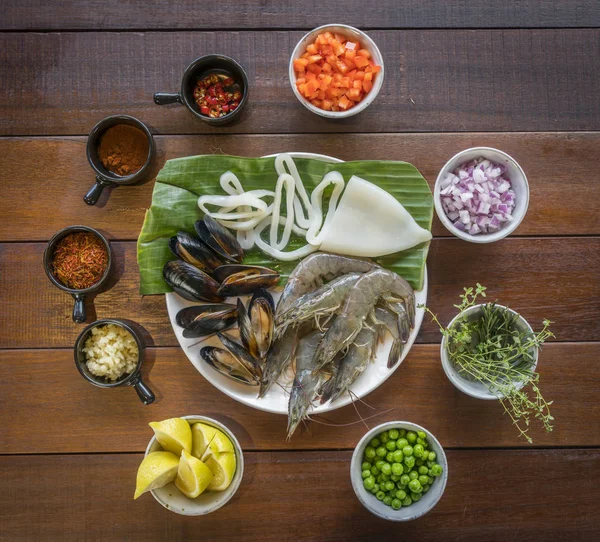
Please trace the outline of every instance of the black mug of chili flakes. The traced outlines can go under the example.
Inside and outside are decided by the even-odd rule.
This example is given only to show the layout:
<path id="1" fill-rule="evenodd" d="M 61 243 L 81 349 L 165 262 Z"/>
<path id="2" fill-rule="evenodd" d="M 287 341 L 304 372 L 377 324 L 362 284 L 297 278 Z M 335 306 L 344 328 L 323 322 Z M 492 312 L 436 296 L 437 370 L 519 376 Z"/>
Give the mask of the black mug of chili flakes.
<path id="1" fill-rule="evenodd" d="M 85 307 L 85 296 L 99 290 L 106 282 L 109 276 L 112 259 L 112 252 L 108 240 L 95 229 L 85 226 L 70 226 L 56 233 L 51 239 L 46 247 L 43 259 L 45 272 L 52 283 L 58 288 L 72 295 L 75 301 L 72 316 L 73 321 L 77 323 L 84 323 L 87 318 Z"/>
<path id="2" fill-rule="evenodd" d="M 195 116 L 212 125 L 221 125 L 229 122 L 238 116 L 248 99 L 248 80 L 245 71 L 234 59 L 221 55 L 206 55 L 192 62 L 186 69 L 183 76 L 180 93 L 165 93 L 159 92 L 154 95 L 155 104 L 162 105 L 177 103 L 185 105 Z"/>

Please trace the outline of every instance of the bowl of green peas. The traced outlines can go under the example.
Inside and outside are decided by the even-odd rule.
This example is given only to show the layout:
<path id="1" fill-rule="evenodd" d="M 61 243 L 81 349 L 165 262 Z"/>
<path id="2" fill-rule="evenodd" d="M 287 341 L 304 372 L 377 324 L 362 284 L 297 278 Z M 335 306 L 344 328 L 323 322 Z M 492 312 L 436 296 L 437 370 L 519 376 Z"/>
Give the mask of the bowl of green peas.
<path id="1" fill-rule="evenodd" d="M 447 459 L 442 447 L 436 438 L 422 427 L 411 422 L 397 421 L 382 424 L 367 432 L 360 441 L 354 451 L 351 462 L 351 479 L 354 491 L 362 504 L 372 513 L 384 519 L 395 521 L 408 521 L 418 518 L 433 509 L 442 496 L 446 486 L 448 475 Z"/>

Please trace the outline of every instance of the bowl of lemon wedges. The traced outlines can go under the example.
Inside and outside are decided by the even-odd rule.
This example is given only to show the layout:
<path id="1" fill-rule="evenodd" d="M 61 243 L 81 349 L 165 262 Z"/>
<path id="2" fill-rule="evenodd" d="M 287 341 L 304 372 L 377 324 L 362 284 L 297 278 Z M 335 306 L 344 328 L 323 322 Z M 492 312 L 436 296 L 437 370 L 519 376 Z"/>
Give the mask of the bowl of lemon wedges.
<path id="1" fill-rule="evenodd" d="M 134 499 L 147 492 L 151 492 L 153 496 L 162 506 L 176 513 L 190 516 L 203 515 L 214 511 L 226 504 L 233 496 L 240 485 L 243 474 L 243 456 L 241 448 L 233 433 L 222 424 L 213 419 L 201 416 L 187 416 L 180 418 L 174 418 L 149 424 L 155 434 L 148 444 L 143 461 L 138 469 Z"/>

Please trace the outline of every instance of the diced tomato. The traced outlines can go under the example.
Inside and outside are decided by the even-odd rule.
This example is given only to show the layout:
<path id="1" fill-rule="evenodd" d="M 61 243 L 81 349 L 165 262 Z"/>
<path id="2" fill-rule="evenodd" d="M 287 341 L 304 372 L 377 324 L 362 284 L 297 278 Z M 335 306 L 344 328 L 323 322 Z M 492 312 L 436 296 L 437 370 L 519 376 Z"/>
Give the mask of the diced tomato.
<path id="1" fill-rule="evenodd" d="M 343 96 L 342 96 L 338 102 L 338 104 L 340 108 L 345 110 L 346 109 L 350 106 L 350 101 L 345 95 Z"/>
<path id="2" fill-rule="evenodd" d="M 322 102 L 322 108 L 325 110 L 331 110 L 333 106 L 334 102 L 332 100 L 324 99 Z"/>
<path id="3" fill-rule="evenodd" d="M 294 70 L 298 72 L 299 71 L 303 71 L 309 63 L 310 62 L 306 59 L 301 58 L 294 60 Z"/>
<path id="4" fill-rule="evenodd" d="M 332 77 L 327 75 L 323 75 L 321 82 L 321 88 L 325 90 L 331 85 L 332 81 Z"/>
<path id="5" fill-rule="evenodd" d="M 335 39 L 343 43 L 344 43 L 348 40 L 347 39 L 344 35 L 337 33 L 334 34 Z"/>
<path id="6" fill-rule="evenodd" d="M 360 69 L 369 66 L 369 60 L 365 58 L 360 56 L 356 56 L 354 60 L 356 67 Z"/>
<path id="7" fill-rule="evenodd" d="M 318 75 L 319 74 L 320 74 L 322 70 L 321 66 L 315 63 L 312 63 L 308 65 L 307 70 Z"/>
<path id="8" fill-rule="evenodd" d="M 316 43 L 321 45 L 325 45 L 328 43 L 328 39 L 325 34 L 319 34 L 317 37 Z"/>
<path id="9" fill-rule="evenodd" d="M 332 68 L 330 64 L 326 62 L 325 62 L 322 67 L 322 71 L 325 73 L 330 73 L 332 70 Z"/>
<path id="10" fill-rule="evenodd" d="M 346 96 L 351 99 L 351 100 L 356 101 L 360 100 L 361 93 L 361 89 L 353 88 L 352 88 L 347 91 Z"/>
<path id="11" fill-rule="evenodd" d="M 357 55 L 368 59 L 369 57 L 370 59 L 371 55 L 369 51 L 365 49 L 361 49 L 357 51 Z"/>
<path id="12" fill-rule="evenodd" d="M 307 46 L 307 53 L 311 54 L 309 55 L 314 55 L 318 53 L 318 48 L 316 44 L 311 44 Z"/>
<path id="13" fill-rule="evenodd" d="M 349 70 L 355 70 L 356 66 L 353 60 L 349 59 L 345 59 L 344 62 Z"/>
<path id="14" fill-rule="evenodd" d="M 355 58 L 356 56 L 356 52 L 352 50 L 347 49 L 344 54 L 344 57 L 351 60 Z"/>
<path id="15" fill-rule="evenodd" d="M 354 79 L 363 81 L 362 80 L 365 78 L 365 72 L 363 71 L 357 71 L 355 75 L 354 74 Z"/>
<path id="16" fill-rule="evenodd" d="M 320 84 L 315 78 L 307 83 L 307 93 L 311 95 L 319 90 Z"/>
<path id="17" fill-rule="evenodd" d="M 373 75 L 372 72 L 366 72 L 364 75 L 364 80 L 367 81 L 372 81 L 372 80 Z"/>
<path id="18" fill-rule="evenodd" d="M 308 57 L 309 64 L 315 63 L 320 61 L 324 58 L 322 56 L 317 54 L 314 54 Z"/>
<path id="19" fill-rule="evenodd" d="M 321 108 L 322 106 L 322 100 L 314 99 L 310 101 L 312 102 L 311 103 L 317 107 Z"/>
<path id="20" fill-rule="evenodd" d="M 326 98 L 326 94 L 325 90 L 321 89 L 320 89 L 317 94 L 317 96 L 319 100 L 323 100 Z"/>
<path id="21" fill-rule="evenodd" d="M 338 57 L 344 54 L 346 50 L 342 43 L 336 39 L 332 39 L 334 40 L 330 40 L 330 44 L 333 50 L 334 54 L 338 56 Z"/>
<path id="22" fill-rule="evenodd" d="M 350 77 L 343 77 L 341 81 L 342 86 L 348 88 L 352 86 L 352 83 Z"/>
<path id="23" fill-rule="evenodd" d="M 364 80 L 362 83 L 363 89 L 365 92 L 366 93 L 370 92 L 373 86 L 372 82 L 369 80 Z"/>
<path id="24" fill-rule="evenodd" d="M 346 74 L 349 70 L 346 64 L 342 61 L 337 61 L 335 64 L 336 67 L 338 71 L 342 74 Z"/>
<path id="25" fill-rule="evenodd" d="M 324 34 L 327 39 L 328 43 L 329 41 L 329 40 L 333 39 L 333 34 L 331 32 L 327 31 L 328 32 L 324 32 L 326 33 Z"/>
<path id="26" fill-rule="evenodd" d="M 307 82 L 305 77 L 300 77 L 296 79 L 296 83 L 297 85 L 301 85 Z"/>
<path id="27" fill-rule="evenodd" d="M 371 67 L 372 69 L 372 73 L 376 74 L 377 73 L 381 71 L 381 66 L 376 65 L 372 65 Z"/>
<path id="28" fill-rule="evenodd" d="M 353 81 L 353 88 L 358 89 L 362 89 L 362 86 L 363 82 L 357 79 Z"/>

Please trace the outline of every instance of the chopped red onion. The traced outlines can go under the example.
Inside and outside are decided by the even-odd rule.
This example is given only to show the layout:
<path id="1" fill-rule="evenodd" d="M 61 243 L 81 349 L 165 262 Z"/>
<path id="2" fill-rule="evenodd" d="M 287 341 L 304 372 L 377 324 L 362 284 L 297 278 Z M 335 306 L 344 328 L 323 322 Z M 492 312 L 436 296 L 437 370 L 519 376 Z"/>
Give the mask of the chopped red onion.
<path id="1" fill-rule="evenodd" d="M 452 172 L 447 173 L 441 181 L 441 201 L 444 211 L 455 227 L 461 231 L 474 235 L 481 233 L 492 233 L 500 230 L 503 225 L 512 220 L 512 215 L 515 205 L 515 195 L 509 178 L 505 176 L 506 169 L 504 165 L 494 163 L 481 157 L 462 164 Z"/>

